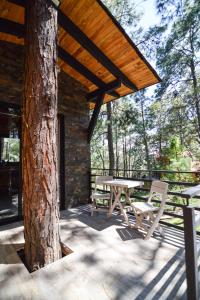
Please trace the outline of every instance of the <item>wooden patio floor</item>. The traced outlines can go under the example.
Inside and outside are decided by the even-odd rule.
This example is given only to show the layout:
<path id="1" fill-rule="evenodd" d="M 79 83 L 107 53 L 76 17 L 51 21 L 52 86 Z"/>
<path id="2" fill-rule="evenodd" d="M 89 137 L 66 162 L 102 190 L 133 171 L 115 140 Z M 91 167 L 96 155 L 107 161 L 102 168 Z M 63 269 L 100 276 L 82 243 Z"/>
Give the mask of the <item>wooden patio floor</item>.
<path id="1" fill-rule="evenodd" d="M 17 299 L 55 300 L 59 299 L 68 300 L 99 300 L 123 300 L 128 299 L 132 300 L 181 299 L 186 299 L 185 269 L 184 260 L 183 236 L 182 232 L 169 228 L 165 228 L 166 235 L 164 239 L 157 236 L 145 242 L 140 234 L 135 229 L 128 229 L 122 221 L 122 217 L 117 214 L 108 219 L 104 213 L 95 214 L 92 218 L 89 213 L 90 209 L 88 205 L 62 212 L 61 217 L 61 239 L 75 252 L 36 272 L 29 274 L 16 253 L 16 249 L 23 241 L 23 228 L 20 223 L 0 227 L 0 300 Z"/>

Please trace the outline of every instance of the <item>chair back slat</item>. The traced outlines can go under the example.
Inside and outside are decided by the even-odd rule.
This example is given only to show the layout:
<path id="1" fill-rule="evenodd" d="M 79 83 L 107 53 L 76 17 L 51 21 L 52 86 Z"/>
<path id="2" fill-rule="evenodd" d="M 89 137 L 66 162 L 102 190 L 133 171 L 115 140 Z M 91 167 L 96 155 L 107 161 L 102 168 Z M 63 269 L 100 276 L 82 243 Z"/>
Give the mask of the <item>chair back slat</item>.
<path id="1" fill-rule="evenodd" d="M 113 176 L 96 176 L 96 184 L 101 184 L 105 181 L 109 180 L 113 180 Z"/>
<path id="2" fill-rule="evenodd" d="M 153 233 L 156 227 L 157 227 L 161 217 L 162 217 L 164 210 L 166 199 L 167 199 L 168 183 L 163 182 L 154 180 L 152 183 L 150 192 L 150 196 L 148 200 L 149 203 L 154 195 L 159 195 L 161 198 L 160 208 L 159 209 L 156 216 L 154 221 L 147 233 L 145 239 L 149 239 Z"/>
<path id="3" fill-rule="evenodd" d="M 103 190 L 105 190 L 106 185 L 102 183 L 105 181 L 112 180 L 113 180 L 113 176 L 96 176 L 95 183 L 95 191 L 97 190 L 97 186 L 100 185 L 104 186 L 103 187 Z"/>
<path id="4" fill-rule="evenodd" d="M 168 183 L 156 180 L 152 182 L 151 188 L 151 192 L 153 192 L 159 194 L 166 194 L 167 192 L 168 187 Z"/>
<path id="5" fill-rule="evenodd" d="M 153 197 L 153 196 L 158 195 L 161 197 L 161 204 L 166 201 L 168 187 L 168 183 L 156 180 L 154 182 L 153 180 L 150 191 L 150 195 L 148 201 L 150 203 Z"/>

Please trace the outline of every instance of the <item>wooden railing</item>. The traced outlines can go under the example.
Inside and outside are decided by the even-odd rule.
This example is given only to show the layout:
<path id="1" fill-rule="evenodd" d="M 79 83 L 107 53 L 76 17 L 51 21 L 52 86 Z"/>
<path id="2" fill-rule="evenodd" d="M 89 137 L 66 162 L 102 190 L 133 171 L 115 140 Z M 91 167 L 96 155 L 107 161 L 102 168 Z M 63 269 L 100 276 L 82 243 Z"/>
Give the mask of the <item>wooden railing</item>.
<path id="1" fill-rule="evenodd" d="M 149 171 L 145 170 L 121 170 L 112 170 L 114 178 L 143 181 L 145 186 L 136 188 L 131 196 L 136 199 L 144 201 L 147 200 L 147 195 L 150 190 L 152 180 L 157 179 L 167 182 L 169 185 L 169 192 L 168 190 L 169 199 L 166 203 L 166 208 L 162 219 L 160 223 L 183 230 L 184 229 L 183 218 L 183 208 L 189 204 L 193 204 L 194 200 L 200 204 L 200 196 L 195 196 L 195 199 L 190 199 L 190 197 L 182 193 L 186 188 L 194 186 L 200 183 L 200 172 L 192 172 L 186 171 L 182 172 L 165 170 L 153 170 Z M 109 175 L 111 170 L 107 169 L 97 169 L 91 168 L 91 189 L 96 175 Z M 185 178 L 189 177 L 190 181 L 169 180 L 170 175 L 176 175 L 176 177 Z M 173 223 L 173 218 L 177 218 L 180 222 L 181 226 Z M 197 203 L 194 207 L 195 210 L 200 211 L 200 208 Z M 167 222 L 165 219 L 165 217 L 170 217 Z M 152 200 L 157 203 L 161 203 L 157 200 Z M 200 235 L 200 230 L 196 232 Z M 125 174 L 127 176 L 122 176 Z M 172 199 L 175 197 L 177 199 Z"/>
<path id="2" fill-rule="evenodd" d="M 183 208 L 184 221 L 184 225 L 185 247 L 185 256 L 186 268 L 187 290 L 187 299 L 198 300 L 200 296 L 199 283 L 199 281 L 198 276 L 199 278 L 198 269 L 198 260 L 200 249 L 199 245 L 200 245 L 197 241 L 196 231 L 196 227 L 200 225 L 200 213 L 195 213 L 195 208 L 191 206 L 187 206 Z"/>

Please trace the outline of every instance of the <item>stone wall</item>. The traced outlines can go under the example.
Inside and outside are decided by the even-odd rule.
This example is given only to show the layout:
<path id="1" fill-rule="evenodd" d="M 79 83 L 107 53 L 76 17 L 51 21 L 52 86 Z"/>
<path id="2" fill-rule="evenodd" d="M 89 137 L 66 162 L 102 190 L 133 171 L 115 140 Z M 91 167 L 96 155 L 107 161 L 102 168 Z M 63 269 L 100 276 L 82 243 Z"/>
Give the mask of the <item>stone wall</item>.
<path id="1" fill-rule="evenodd" d="M 66 180 L 65 186 L 66 202 L 66 206 L 70 207 L 74 205 L 86 203 L 89 199 L 89 180 L 90 158 L 90 148 L 87 139 L 87 131 L 89 120 L 89 112 L 86 100 L 86 91 L 80 87 L 80 84 L 73 80 L 69 80 L 65 73 L 62 72 L 59 76 L 59 108 L 65 116 L 65 176 Z"/>
<path id="2" fill-rule="evenodd" d="M 89 198 L 89 180 L 90 158 L 90 149 L 87 140 L 87 131 L 89 120 L 89 112 L 85 96 L 87 92 L 81 85 L 80 83 L 70 77 L 61 70 L 58 77 L 58 109 L 65 117 L 65 149 L 62 150 L 65 152 L 65 203 L 67 208 L 78 204 L 87 203 Z M 24 47 L 5 42 L 0 41 L 0 101 L 11 103 L 21 104 L 22 100 L 23 84 L 23 75 Z"/>

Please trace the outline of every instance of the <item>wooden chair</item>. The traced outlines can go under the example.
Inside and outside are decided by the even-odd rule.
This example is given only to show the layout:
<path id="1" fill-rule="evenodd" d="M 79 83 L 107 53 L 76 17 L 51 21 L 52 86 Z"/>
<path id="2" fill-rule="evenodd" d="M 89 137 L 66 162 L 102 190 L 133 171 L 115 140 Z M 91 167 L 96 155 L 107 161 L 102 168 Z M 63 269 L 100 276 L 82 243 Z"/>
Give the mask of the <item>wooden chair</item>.
<path id="1" fill-rule="evenodd" d="M 106 185 L 102 183 L 107 180 L 113 180 L 113 177 L 111 176 L 96 176 L 95 183 L 95 189 L 91 196 L 92 203 L 91 216 L 93 216 L 94 211 L 96 211 L 100 210 L 98 209 L 103 207 L 102 205 L 98 207 L 98 200 L 102 200 L 103 204 L 105 204 L 104 201 L 106 200 L 108 203 L 109 206 L 111 203 L 112 194 L 111 193 L 106 191 L 107 192 L 101 192 L 97 191 L 97 187 L 100 186 L 105 190 L 106 186 Z"/>
<path id="2" fill-rule="evenodd" d="M 164 208 L 167 197 L 168 184 L 164 182 L 158 181 L 153 181 L 151 187 L 150 194 L 147 202 L 132 202 L 131 205 L 132 208 L 136 218 L 136 223 L 135 227 L 144 229 L 147 232 L 145 238 L 146 240 L 150 238 L 153 233 L 155 229 L 158 229 L 161 235 L 164 236 L 164 234 L 163 229 L 159 226 L 159 221 L 164 212 Z M 158 195 L 161 200 L 160 207 L 158 207 L 154 206 L 151 202 L 152 198 L 156 195 L 157 197 Z M 147 224 L 146 224 L 142 221 L 146 221 Z"/>

